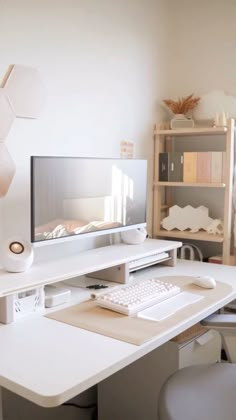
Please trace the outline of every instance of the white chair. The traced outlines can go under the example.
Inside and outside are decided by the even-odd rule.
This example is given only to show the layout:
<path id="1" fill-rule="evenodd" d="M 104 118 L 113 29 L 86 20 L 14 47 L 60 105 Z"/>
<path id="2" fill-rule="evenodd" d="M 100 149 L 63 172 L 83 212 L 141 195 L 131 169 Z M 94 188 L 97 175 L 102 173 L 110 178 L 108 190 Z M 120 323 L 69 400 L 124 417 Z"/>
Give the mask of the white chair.
<path id="1" fill-rule="evenodd" d="M 191 366 L 182 369 L 173 374 L 166 382 L 161 390 L 158 407 L 159 407 L 159 420 L 236 420 L 236 319 L 236 315 L 218 314 L 220 315 L 212 315 L 201 323 L 207 327 L 216 329 L 221 333 L 223 346 L 230 363 L 217 363 L 206 365 Z"/>

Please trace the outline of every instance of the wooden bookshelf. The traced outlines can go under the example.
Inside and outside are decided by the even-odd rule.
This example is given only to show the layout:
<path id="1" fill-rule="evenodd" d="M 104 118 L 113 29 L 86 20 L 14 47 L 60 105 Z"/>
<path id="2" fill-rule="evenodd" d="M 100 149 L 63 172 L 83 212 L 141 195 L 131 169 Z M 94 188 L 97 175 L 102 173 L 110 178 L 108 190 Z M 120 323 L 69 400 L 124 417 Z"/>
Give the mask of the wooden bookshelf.
<path id="1" fill-rule="evenodd" d="M 157 124 L 154 128 L 154 166 L 153 189 L 153 238 L 160 237 L 202 241 L 213 242 L 222 244 L 222 259 L 224 264 L 230 264 L 231 223 L 232 211 L 233 174 L 234 156 L 234 146 L 235 124 L 234 119 L 228 119 L 226 127 L 203 127 L 197 126 L 194 128 L 170 129 L 162 129 Z M 163 152 L 170 152 L 175 151 L 175 142 L 179 137 L 194 137 L 194 142 L 197 141 L 197 150 L 202 147 L 200 141 L 203 141 L 202 145 L 206 145 L 204 136 L 222 136 L 224 145 L 223 150 L 225 157 L 223 182 L 172 182 L 159 180 L 159 154 Z M 223 217 L 223 235 L 211 235 L 204 231 L 200 231 L 196 233 L 192 233 L 189 231 L 180 231 L 176 230 L 168 231 L 161 228 L 161 222 L 164 217 L 168 216 L 168 211 L 170 207 L 176 204 L 174 190 L 175 188 L 188 187 L 196 189 L 196 193 L 199 197 L 199 206 L 204 205 L 201 201 L 201 188 L 215 189 L 215 196 L 217 200 L 217 189 L 223 190 L 222 211 Z M 209 152 L 214 151 L 214 142 L 210 142 L 212 150 L 208 150 Z M 219 215 L 218 219 L 222 219 Z"/>

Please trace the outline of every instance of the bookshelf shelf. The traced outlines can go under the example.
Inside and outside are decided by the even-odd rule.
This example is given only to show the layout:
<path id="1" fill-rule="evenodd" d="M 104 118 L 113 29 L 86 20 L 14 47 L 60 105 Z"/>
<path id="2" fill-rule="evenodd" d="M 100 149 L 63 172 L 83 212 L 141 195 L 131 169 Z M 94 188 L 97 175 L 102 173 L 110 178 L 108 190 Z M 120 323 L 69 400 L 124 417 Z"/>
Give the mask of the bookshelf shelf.
<path id="1" fill-rule="evenodd" d="M 233 175 L 234 139 L 235 131 L 235 124 L 234 119 L 228 119 L 226 127 L 201 127 L 177 129 L 160 129 L 160 126 L 154 126 L 154 166 L 153 189 L 153 238 L 163 237 L 181 239 L 203 241 L 222 244 L 222 259 L 224 264 L 230 264 L 231 223 L 232 205 Z M 210 213 L 214 208 L 214 201 L 221 200 L 222 211 L 214 217 L 223 220 L 223 235 L 211 235 L 204 231 L 193 233 L 189 231 L 183 231 L 175 230 L 167 231 L 161 228 L 161 222 L 169 213 L 169 208 L 175 204 L 182 205 L 175 199 L 184 194 L 181 190 L 175 190 L 181 187 L 185 188 L 187 187 L 194 188 L 194 207 L 204 205 L 200 197 L 206 197 L 207 193 L 203 189 L 215 190 L 212 205 L 212 209 L 208 205 Z M 187 177 L 185 175 L 186 166 L 182 165 L 182 175 L 180 178 L 177 157 L 178 153 L 182 154 L 182 158 L 187 165 L 187 158 L 191 155 L 195 155 L 194 160 L 188 162 L 191 171 L 192 166 L 200 163 L 200 159 L 204 158 L 204 153 L 198 151 L 201 149 L 210 159 L 205 161 L 205 170 L 209 172 L 209 166 L 212 162 L 212 166 L 210 177 L 195 176 L 195 178 Z M 205 136 L 221 136 L 223 140 L 221 163 L 221 177 L 216 178 L 213 172 L 213 160 L 219 152 L 214 149 L 214 142 L 209 142 L 211 149 L 206 151 Z M 175 147 L 177 140 L 189 136 L 193 145 L 197 142 L 194 151 L 187 154 L 184 150 Z M 173 164 L 178 176 L 171 174 L 170 168 Z M 204 181 L 217 181 L 218 179 L 222 182 L 201 182 Z M 164 177 L 162 170 L 163 161 L 164 163 Z M 181 143 L 183 149 L 185 148 L 185 142 Z M 190 197 L 188 204 L 192 205 Z M 166 161 L 168 169 L 166 173 Z M 185 206 L 187 201 L 185 196 Z"/>
<path id="2" fill-rule="evenodd" d="M 154 187 L 177 187 L 195 187 L 216 188 L 225 188 L 225 183 L 195 183 L 177 182 L 165 182 L 157 181 L 159 182 L 154 182 Z"/>
<path id="3" fill-rule="evenodd" d="M 223 236 L 219 235 L 215 235 L 209 234 L 206 232 L 201 231 L 196 233 L 192 233 L 189 231 L 180 231 L 176 229 L 172 230 L 173 231 L 168 231 L 161 229 L 157 232 L 158 237 L 163 237 L 176 238 L 183 239 L 196 240 L 212 242 L 218 243 L 222 243 L 224 240 Z"/>
<path id="4" fill-rule="evenodd" d="M 189 136 L 189 135 L 193 136 L 213 135 L 221 135 L 226 133 L 227 131 L 227 127 L 219 127 L 215 128 L 211 127 L 198 127 L 194 128 L 173 129 L 171 129 L 163 130 L 155 128 L 154 131 L 154 135 L 175 136 Z"/>

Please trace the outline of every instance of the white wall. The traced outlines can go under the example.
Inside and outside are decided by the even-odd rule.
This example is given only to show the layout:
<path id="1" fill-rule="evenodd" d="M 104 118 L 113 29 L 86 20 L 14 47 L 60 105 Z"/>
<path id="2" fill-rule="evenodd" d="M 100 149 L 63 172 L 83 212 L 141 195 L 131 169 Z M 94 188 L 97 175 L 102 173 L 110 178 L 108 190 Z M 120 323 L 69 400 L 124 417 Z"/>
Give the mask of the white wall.
<path id="1" fill-rule="evenodd" d="M 21 0 L 0 0 L 0 50 L 1 54 L 0 69 L 0 76 L 4 76 L 9 64 L 21 64 L 37 67 L 45 84 L 47 93 L 47 102 L 39 120 L 17 119 L 14 123 L 6 142 L 8 148 L 16 164 L 16 174 L 6 198 L 0 199 L 1 212 L 0 238 L 17 234 L 29 239 L 29 155 L 63 155 L 119 157 L 121 140 L 129 140 L 135 142 L 135 157 L 149 159 L 149 176 L 151 181 L 152 159 L 152 133 L 153 123 L 158 119 L 158 105 L 164 88 L 165 78 L 165 46 L 167 29 L 165 4 L 164 0 L 77 0 L 43 0 L 39 1 Z M 151 213 L 151 182 L 150 180 L 148 216 L 150 225 Z"/>
<path id="2" fill-rule="evenodd" d="M 193 92 L 201 95 L 215 89 L 222 89 L 229 93 L 236 95 L 236 80 L 235 76 L 236 58 L 235 52 L 236 48 L 236 27 L 235 23 L 236 9 L 236 2 L 233 0 L 216 0 L 212 1 L 198 0 L 167 0 L 169 12 L 169 23 L 171 30 L 169 46 L 169 74 L 169 84 L 166 91 L 166 96 L 183 96 Z"/>

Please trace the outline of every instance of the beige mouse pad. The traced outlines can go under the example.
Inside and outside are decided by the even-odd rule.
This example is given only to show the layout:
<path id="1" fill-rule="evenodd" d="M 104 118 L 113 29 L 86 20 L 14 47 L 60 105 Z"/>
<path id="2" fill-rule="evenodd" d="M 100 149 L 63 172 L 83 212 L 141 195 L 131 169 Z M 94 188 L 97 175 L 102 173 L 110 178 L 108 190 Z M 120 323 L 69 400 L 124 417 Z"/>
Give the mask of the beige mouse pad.
<path id="1" fill-rule="evenodd" d="M 186 319 L 217 303 L 221 299 L 228 296 L 232 291 L 232 287 L 218 281 L 215 289 L 204 289 L 192 284 L 192 278 L 188 276 L 171 276 L 165 277 L 165 281 L 168 281 L 181 287 L 181 290 L 204 296 L 204 298 L 197 302 L 187 306 L 179 310 L 172 315 L 161 321 L 152 321 L 132 316 L 123 315 L 97 306 L 96 300 L 90 300 L 46 315 L 46 317 L 100 334 L 130 343 L 140 345 L 169 330 L 177 326 Z"/>

